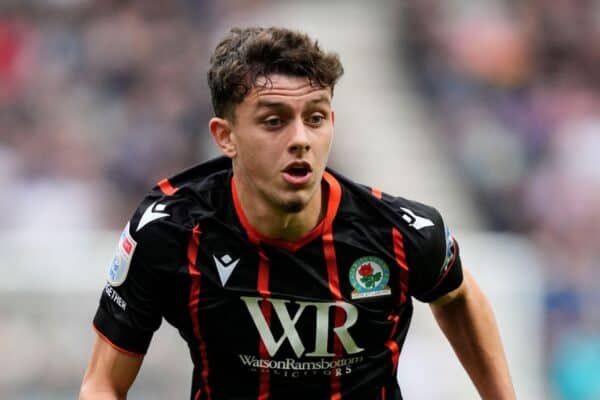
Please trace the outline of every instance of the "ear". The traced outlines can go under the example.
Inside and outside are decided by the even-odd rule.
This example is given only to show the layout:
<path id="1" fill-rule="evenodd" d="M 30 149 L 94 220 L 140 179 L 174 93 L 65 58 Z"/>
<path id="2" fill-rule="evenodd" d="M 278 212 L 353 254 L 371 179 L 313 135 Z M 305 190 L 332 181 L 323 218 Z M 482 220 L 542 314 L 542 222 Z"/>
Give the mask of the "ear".
<path id="1" fill-rule="evenodd" d="M 332 127 L 333 126 L 335 125 L 335 113 L 332 109 L 331 114 Z"/>
<path id="2" fill-rule="evenodd" d="M 237 152 L 236 146 L 232 138 L 232 131 L 230 122 L 222 118 L 214 117 L 210 119 L 208 126 L 211 133 L 217 145 L 220 149 L 224 155 L 230 158 L 234 158 Z"/>

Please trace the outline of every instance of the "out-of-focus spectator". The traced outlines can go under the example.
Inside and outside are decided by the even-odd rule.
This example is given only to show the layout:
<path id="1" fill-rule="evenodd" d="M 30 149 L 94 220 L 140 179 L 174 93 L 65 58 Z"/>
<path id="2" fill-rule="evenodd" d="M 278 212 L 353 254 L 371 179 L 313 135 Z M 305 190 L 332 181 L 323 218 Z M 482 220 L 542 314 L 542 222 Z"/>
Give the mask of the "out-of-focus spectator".
<path id="1" fill-rule="evenodd" d="M 127 218 L 142 194 L 159 180 L 212 154 L 205 125 L 211 111 L 205 81 L 208 41 L 219 19 L 240 11 L 245 12 L 265 1 L 142 1 L 138 0 L 118 1 L 80 0 L 76 1 L 9 1 L 0 6 L 0 167 L 0 182 L 15 189 L 21 201 L 17 204 L 11 203 L 11 215 L 0 220 L 0 229 L 26 229 L 44 226 L 54 229 L 71 228 L 116 228 Z"/>
<path id="2" fill-rule="evenodd" d="M 597 72 L 600 68 L 600 4 L 593 1 L 569 1 L 532 0 L 525 2 L 482 2 L 475 4 L 456 1 L 410 0 L 403 9 L 408 28 L 404 33 L 404 47 L 420 89 L 429 101 L 445 139 L 474 185 L 476 193 L 488 212 L 490 226 L 497 229 L 519 231 L 529 234 L 535 239 L 546 262 L 546 327 L 547 363 L 552 391 L 555 398 L 574 399 L 599 398 L 600 394 L 596 380 L 585 377 L 597 376 L 599 371 L 600 313 L 597 306 L 600 292 L 600 169 L 600 76 Z"/>

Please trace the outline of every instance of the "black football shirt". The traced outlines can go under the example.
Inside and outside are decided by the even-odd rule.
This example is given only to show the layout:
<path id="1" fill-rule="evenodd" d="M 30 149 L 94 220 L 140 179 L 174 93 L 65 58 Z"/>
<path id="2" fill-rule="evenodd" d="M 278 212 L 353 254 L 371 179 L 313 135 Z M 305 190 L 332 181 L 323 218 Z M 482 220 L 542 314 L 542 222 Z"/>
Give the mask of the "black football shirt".
<path id="1" fill-rule="evenodd" d="M 121 234 L 94 321 L 96 332 L 118 350 L 129 354 L 143 356 L 163 318 L 177 328 L 189 347 L 194 366 L 191 398 L 197 400 L 230 399 L 395 400 L 402 399 L 396 377 L 397 364 L 412 314 L 412 297 L 428 303 L 458 287 L 463 280 L 458 246 L 436 209 L 357 184 L 328 169 L 322 177 L 327 196 L 325 216 L 314 229 L 298 241 L 292 242 L 265 238 L 249 224 L 239 204 L 230 160 L 218 158 L 161 181 L 143 201 Z"/>

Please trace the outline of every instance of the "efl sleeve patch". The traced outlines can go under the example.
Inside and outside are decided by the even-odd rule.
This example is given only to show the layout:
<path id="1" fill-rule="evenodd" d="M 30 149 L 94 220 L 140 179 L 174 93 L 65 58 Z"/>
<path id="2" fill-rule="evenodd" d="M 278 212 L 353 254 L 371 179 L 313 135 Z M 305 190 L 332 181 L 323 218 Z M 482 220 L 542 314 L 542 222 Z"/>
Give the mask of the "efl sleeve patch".
<path id="1" fill-rule="evenodd" d="M 440 275 L 445 274 L 448 268 L 452 266 L 455 260 L 457 254 L 456 249 L 455 241 L 448 227 L 445 225 L 445 230 L 446 248 L 444 261 L 440 271 Z"/>
<path id="2" fill-rule="evenodd" d="M 128 222 L 121 235 L 108 271 L 107 278 L 110 285 L 116 287 L 124 283 L 126 279 L 130 265 L 137 243 L 132 237 L 130 233 L 130 223 Z"/>

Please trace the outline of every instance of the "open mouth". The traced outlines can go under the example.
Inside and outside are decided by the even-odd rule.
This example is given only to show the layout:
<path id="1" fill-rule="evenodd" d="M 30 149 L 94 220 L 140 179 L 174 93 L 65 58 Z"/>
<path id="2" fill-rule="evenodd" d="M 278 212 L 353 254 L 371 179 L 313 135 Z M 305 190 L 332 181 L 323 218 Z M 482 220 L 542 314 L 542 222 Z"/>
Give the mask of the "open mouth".
<path id="1" fill-rule="evenodd" d="M 287 173 L 293 176 L 298 177 L 302 177 L 306 175 L 310 172 L 311 172 L 310 166 L 307 164 L 301 164 L 303 165 L 297 164 L 299 165 L 294 165 L 290 166 L 284 170 Z"/>
<path id="2" fill-rule="evenodd" d="M 293 162 L 286 167 L 283 171 L 284 178 L 289 183 L 297 185 L 306 183 L 310 178 L 312 174 L 312 169 L 309 163 L 305 162 Z"/>

